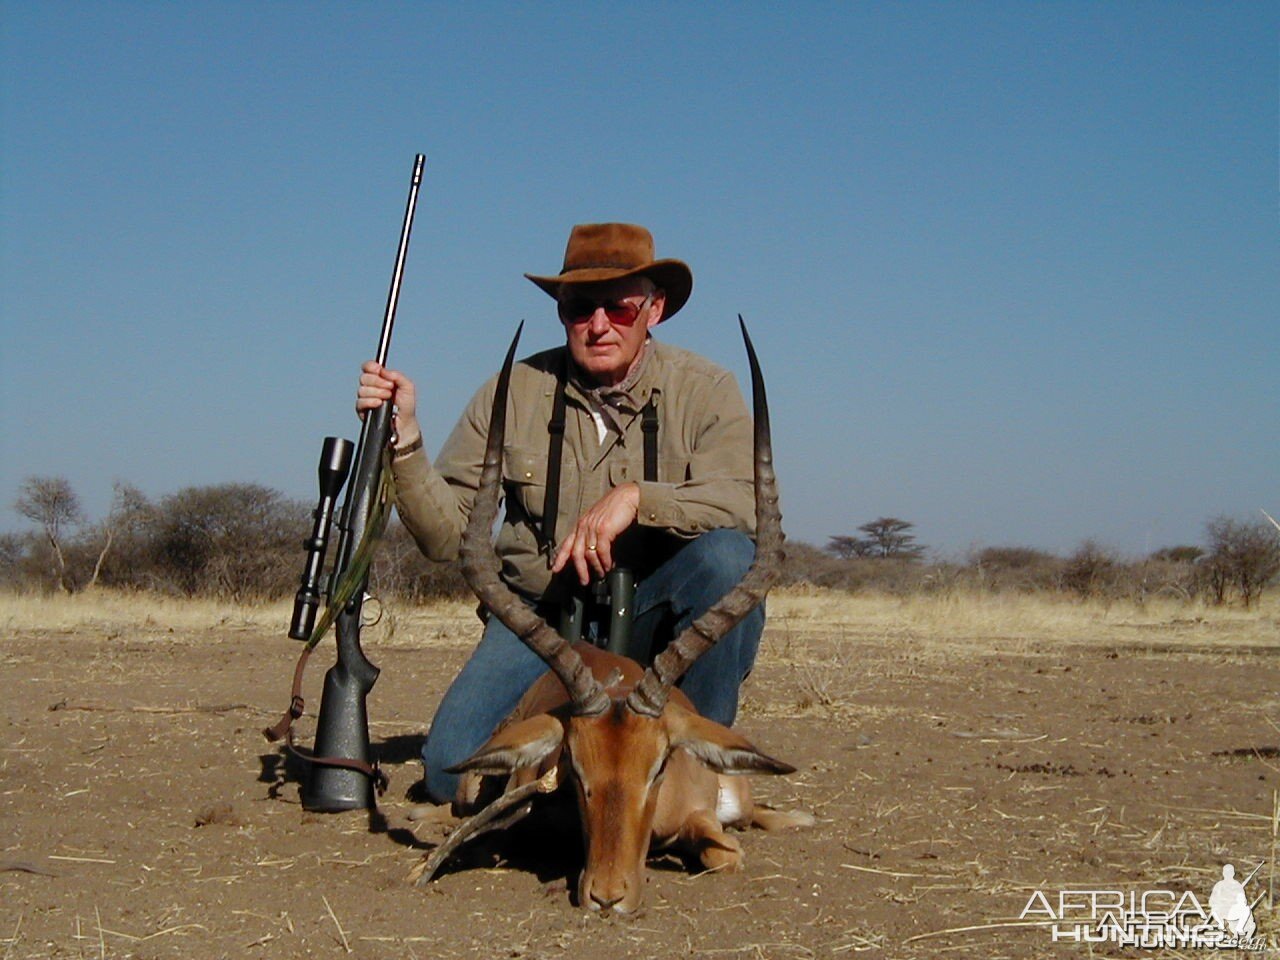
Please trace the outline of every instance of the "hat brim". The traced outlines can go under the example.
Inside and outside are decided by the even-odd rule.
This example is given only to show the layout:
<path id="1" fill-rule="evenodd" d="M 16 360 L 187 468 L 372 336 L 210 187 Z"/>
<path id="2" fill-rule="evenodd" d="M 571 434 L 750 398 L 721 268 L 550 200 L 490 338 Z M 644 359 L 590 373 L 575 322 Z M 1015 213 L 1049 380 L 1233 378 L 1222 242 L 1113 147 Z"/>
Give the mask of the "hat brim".
<path id="1" fill-rule="evenodd" d="M 656 286 L 664 291 L 666 300 L 662 321 L 674 316 L 687 302 L 691 294 L 693 282 L 691 270 L 682 260 L 664 259 L 629 269 L 606 267 L 594 267 L 571 270 L 552 277 L 524 274 L 527 278 L 553 298 L 558 298 L 561 285 L 595 283 L 634 276 L 648 276 Z"/>

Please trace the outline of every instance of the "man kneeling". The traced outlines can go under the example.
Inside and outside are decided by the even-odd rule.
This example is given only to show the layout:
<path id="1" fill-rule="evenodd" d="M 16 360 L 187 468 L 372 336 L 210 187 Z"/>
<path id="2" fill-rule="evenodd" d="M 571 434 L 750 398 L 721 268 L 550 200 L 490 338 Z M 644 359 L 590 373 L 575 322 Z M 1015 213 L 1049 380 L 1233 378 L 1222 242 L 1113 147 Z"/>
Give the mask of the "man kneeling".
<path id="1" fill-rule="evenodd" d="M 632 569 L 636 579 L 632 648 L 646 661 L 740 581 L 754 558 L 751 420 L 732 374 L 695 354 L 654 340 L 653 329 L 684 307 L 692 290 L 692 271 L 680 260 L 655 258 L 652 236 L 643 227 L 613 223 L 577 225 L 571 233 L 559 275 L 527 277 L 556 300 L 566 344 L 523 359 L 513 368 L 503 468 L 506 511 L 495 543 L 505 582 L 554 625 L 563 606 L 619 565 Z M 363 366 L 356 404 L 361 413 L 390 400 L 397 409 L 393 465 L 399 515 L 425 555 L 438 562 L 455 559 L 479 481 L 496 377 L 478 390 L 432 465 L 423 448 L 413 381 L 372 361 Z M 445 772 L 481 747 L 547 665 L 495 618 L 489 618 L 480 643 L 440 703 L 423 748 L 427 794 L 439 804 L 454 800 L 458 776 Z M 759 606 L 689 669 L 680 686 L 701 715 L 729 727 L 736 717 L 739 686 L 754 664 L 765 619 Z M 598 638 L 607 625 L 608 610 L 587 603 L 584 634 Z"/>

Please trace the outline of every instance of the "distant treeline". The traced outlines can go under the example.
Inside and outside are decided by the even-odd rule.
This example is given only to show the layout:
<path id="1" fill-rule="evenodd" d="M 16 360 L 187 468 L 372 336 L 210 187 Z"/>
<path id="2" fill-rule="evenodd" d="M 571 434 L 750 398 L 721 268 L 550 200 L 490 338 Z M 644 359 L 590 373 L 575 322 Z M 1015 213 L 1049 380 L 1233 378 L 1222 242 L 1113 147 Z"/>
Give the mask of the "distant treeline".
<path id="1" fill-rule="evenodd" d="M 286 498 L 277 491 L 261 485 L 235 483 L 187 488 L 153 502 L 132 486 L 117 483 L 109 516 L 97 523 L 87 522 L 71 486 L 61 477 L 31 477 L 25 483 L 13 507 L 36 526 L 29 532 L 0 535 L 0 586 L 12 589 L 73 592 L 97 585 L 128 590 L 149 590 L 169 595 L 218 597 L 236 601 L 290 597 L 297 591 L 304 560 L 303 540 L 310 535 L 312 504 Z M 456 564 L 436 564 L 423 557 L 404 528 L 393 518 L 376 555 L 371 582 L 381 594 L 416 601 L 470 595 Z"/>
<path id="2" fill-rule="evenodd" d="M 1280 524 L 1264 513 L 1256 522 L 1219 516 L 1204 524 L 1204 543 L 1164 547 L 1140 558 L 1125 557 L 1093 540 L 1086 540 L 1066 557 L 1023 546 L 996 546 L 974 549 L 962 562 L 925 562 L 926 548 L 916 542 L 913 523 L 892 517 L 882 517 L 857 527 L 861 536 L 831 536 L 824 551 L 798 543 L 789 548 L 789 577 L 832 588 L 913 594 L 962 589 L 995 592 L 1059 593 L 1082 598 L 1141 602 L 1160 597 L 1220 605 L 1238 601 L 1247 607 L 1253 605 L 1280 574 Z"/>
<path id="3" fill-rule="evenodd" d="M 312 506 L 256 484 L 226 484 L 187 488 L 153 502 L 131 485 L 117 483 L 111 509 L 103 521 L 88 522 L 71 485 L 62 477 L 28 477 L 12 507 L 33 524 L 30 531 L 0 535 L 0 589 L 73 592 L 95 586 L 234 600 L 286 598 L 296 591 L 304 557 L 302 542 L 310 533 Z M 789 541 L 782 584 L 908 595 L 956 590 L 1055 593 L 1084 598 L 1143 601 L 1159 597 L 1218 604 L 1237 602 L 1251 606 L 1280 573 L 1280 530 L 1267 520 L 1245 521 L 1219 516 L 1206 524 L 1203 544 L 1166 547 L 1142 558 L 1125 558 L 1089 540 L 1065 557 L 1018 545 L 978 548 L 961 561 L 928 560 L 908 521 L 883 517 L 858 527 L 861 536 L 833 535 L 825 548 Z M 404 528 L 393 519 L 376 554 L 371 589 L 380 596 L 414 602 L 471 596 L 456 563 L 434 563 L 423 557 Z"/>

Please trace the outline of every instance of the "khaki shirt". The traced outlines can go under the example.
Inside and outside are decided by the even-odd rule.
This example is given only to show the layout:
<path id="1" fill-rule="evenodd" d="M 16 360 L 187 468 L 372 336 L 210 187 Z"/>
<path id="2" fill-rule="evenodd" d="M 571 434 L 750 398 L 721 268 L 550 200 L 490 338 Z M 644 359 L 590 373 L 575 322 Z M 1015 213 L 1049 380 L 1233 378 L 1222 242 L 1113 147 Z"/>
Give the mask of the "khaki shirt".
<path id="1" fill-rule="evenodd" d="M 690 538 L 717 527 L 755 533 L 751 419 L 731 373 L 691 352 L 650 340 L 645 349 L 652 352 L 632 393 L 639 406 L 621 408 L 622 435 L 610 428 L 602 445 L 587 400 L 572 381 L 566 386 L 566 417 L 555 538 L 562 541 L 582 514 L 611 488 L 635 480 L 640 490 L 637 524 Z M 521 359 L 512 371 L 503 464 L 503 481 L 506 509 L 495 544 L 505 581 L 530 598 L 542 598 L 551 582 L 550 564 L 555 552 L 541 545 L 551 415 L 557 379 L 564 368 L 564 346 Z M 438 562 L 455 559 L 478 485 L 497 376 L 478 390 L 432 465 L 421 449 L 393 462 L 399 515 L 425 555 Z M 640 410 L 653 396 L 658 413 L 658 481 L 643 480 L 643 437 Z"/>

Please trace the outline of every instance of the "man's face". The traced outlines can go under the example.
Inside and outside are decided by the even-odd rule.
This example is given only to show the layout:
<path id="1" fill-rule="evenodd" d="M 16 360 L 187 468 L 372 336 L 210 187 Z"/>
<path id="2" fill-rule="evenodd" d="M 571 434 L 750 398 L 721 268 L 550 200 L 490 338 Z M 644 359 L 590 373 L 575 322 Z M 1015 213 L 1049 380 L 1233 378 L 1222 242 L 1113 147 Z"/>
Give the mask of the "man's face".
<path id="1" fill-rule="evenodd" d="M 559 299 L 561 319 L 566 331 L 568 349 L 577 365 L 599 384 L 608 385 L 619 383 L 624 379 L 641 351 L 650 329 L 661 320 L 665 302 L 663 291 L 655 291 L 647 279 L 639 276 L 598 283 L 565 285 L 561 291 Z M 626 322 L 631 312 L 630 307 L 639 307 L 633 322 Z"/>

